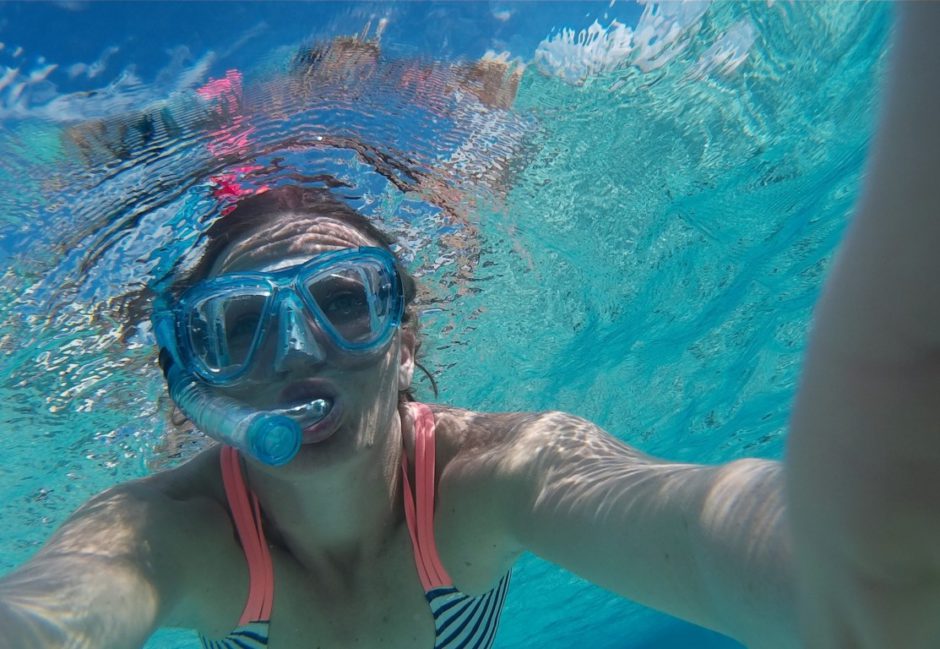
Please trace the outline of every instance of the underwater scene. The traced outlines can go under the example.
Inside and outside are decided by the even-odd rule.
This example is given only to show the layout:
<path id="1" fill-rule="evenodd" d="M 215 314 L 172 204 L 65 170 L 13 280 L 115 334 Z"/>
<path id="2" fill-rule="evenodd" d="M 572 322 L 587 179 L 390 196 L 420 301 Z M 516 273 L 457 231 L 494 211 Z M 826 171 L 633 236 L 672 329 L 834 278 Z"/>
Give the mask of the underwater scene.
<path id="1" fill-rule="evenodd" d="M 204 233 L 244 198 L 287 184 L 327 190 L 398 238 L 397 250 L 418 281 L 422 359 L 440 390 L 435 398 L 428 379 L 416 373 L 417 398 L 486 412 L 562 410 L 584 417 L 647 453 L 683 462 L 718 463 L 744 457 L 781 458 L 812 309 L 856 198 L 874 123 L 892 22 L 891 6 L 877 2 L 431 2 L 427 3 L 173 2 L 64 2 L 0 4 L 0 277 L 0 574 L 27 560 L 78 505 L 111 485 L 179 465 L 213 443 L 173 409 L 158 362 L 150 312 L 155 296 L 174 269 L 194 263 L 205 246 Z M 530 554 L 516 565 L 496 647 L 729 648 L 741 645 L 611 594 Z M 191 632 L 163 629 L 146 646 L 153 649 L 199 646 Z"/>

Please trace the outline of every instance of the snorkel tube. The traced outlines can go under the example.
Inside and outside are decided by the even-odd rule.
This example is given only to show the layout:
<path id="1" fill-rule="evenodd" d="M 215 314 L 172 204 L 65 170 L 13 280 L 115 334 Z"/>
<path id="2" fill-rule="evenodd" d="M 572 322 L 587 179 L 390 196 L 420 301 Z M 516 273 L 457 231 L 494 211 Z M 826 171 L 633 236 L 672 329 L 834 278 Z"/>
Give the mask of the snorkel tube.
<path id="1" fill-rule="evenodd" d="M 263 463 L 274 466 L 281 466 L 291 461 L 301 447 L 301 430 L 297 422 L 285 415 L 252 409 L 230 398 L 214 394 L 194 377 L 182 371 L 176 363 L 169 359 L 169 366 L 165 370 L 170 396 L 183 413 L 201 430 L 218 441 L 236 448 Z"/>
<path id="2" fill-rule="evenodd" d="M 291 461 L 300 448 L 302 433 L 298 423 L 286 415 L 253 409 L 233 399 L 216 394 L 194 376 L 184 370 L 173 351 L 172 324 L 163 318 L 154 317 L 155 332 L 160 349 L 160 364 L 167 382 L 170 395 L 183 414 L 199 429 L 217 441 L 231 446 L 263 463 L 274 466 L 281 466 Z"/>

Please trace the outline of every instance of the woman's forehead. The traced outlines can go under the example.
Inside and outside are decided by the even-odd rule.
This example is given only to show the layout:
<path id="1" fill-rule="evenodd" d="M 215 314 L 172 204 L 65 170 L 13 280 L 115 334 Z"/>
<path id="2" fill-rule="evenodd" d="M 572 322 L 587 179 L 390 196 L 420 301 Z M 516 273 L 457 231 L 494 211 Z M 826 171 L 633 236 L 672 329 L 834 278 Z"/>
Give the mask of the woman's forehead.
<path id="1" fill-rule="evenodd" d="M 379 244 L 349 224 L 333 218 L 304 215 L 286 214 L 284 218 L 260 226 L 231 242 L 222 252 L 213 264 L 210 276 L 233 271 L 254 269 L 284 258 L 305 259 L 320 253 L 338 249 L 365 246 L 375 246 Z"/>

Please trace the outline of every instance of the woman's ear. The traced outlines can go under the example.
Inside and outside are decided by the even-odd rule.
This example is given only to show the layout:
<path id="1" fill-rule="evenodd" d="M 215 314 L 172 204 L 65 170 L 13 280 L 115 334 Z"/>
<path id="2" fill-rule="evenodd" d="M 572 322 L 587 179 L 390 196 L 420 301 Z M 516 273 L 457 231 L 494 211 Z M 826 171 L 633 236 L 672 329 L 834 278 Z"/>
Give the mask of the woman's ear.
<path id="1" fill-rule="evenodd" d="M 414 332 L 409 329 L 400 329 L 400 342 L 398 376 L 398 390 L 401 391 L 407 390 L 411 385 L 413 377 L 415 365 L 415 358 L 417 351 L 417 339 Z"/>

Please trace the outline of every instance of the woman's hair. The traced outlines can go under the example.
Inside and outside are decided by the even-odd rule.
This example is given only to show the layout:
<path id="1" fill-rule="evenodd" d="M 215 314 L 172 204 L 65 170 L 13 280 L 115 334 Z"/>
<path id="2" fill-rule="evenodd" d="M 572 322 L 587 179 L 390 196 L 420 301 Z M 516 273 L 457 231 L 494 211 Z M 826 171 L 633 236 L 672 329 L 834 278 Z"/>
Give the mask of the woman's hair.
<path id="1" fill-rule="evenodd" d="M 291 186 L 282 186 L 253 195 L 240 201 L 233 210 L 213 223 L 205 234 L 206 246 L 198 262 L 175 279 L 172 290 L 175 294 L 208 276 L 217 259 L 231 243 L 268 224 L 272 225 L 290 216 L 327 217 L 353 228 L 390 253 L 395 261 L 395 266 L 402 283 L 405 305 L 401 326 L 415 334 L 415 355 L 420 347 L 419 325 L 415 299 L 417 291 L 417 281 L 404 267 L 393 249 L 395 239 L 375 226 L 370 220 L 336 197 L 329 190 Z M 428 377 L 433 393 L 437 397 L 437 385 L 431 373 L 417 361 L 416 366 Z M 400 392 L 400 401 L 415 401 L 413 390 L 409 388 Z"/>

